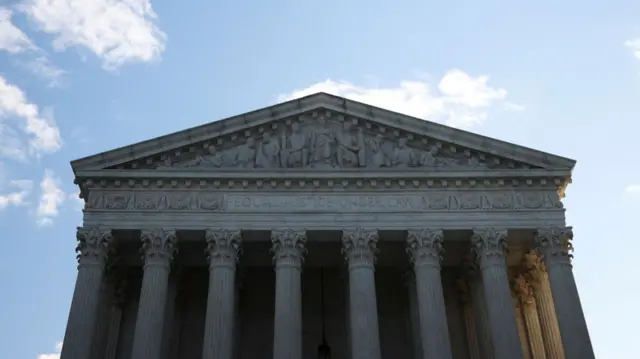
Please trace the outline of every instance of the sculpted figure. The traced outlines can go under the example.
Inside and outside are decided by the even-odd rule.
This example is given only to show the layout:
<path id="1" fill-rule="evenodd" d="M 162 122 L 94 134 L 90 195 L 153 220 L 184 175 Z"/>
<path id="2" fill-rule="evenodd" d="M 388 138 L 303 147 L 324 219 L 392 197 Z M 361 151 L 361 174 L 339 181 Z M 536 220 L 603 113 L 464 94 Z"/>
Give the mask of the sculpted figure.
<path id="1" fill-rule="evenodd" d="M 384 146 L 384 138 L 380 135 L 378 135 L 369 139 L 369 146 L 368 167 L 380 168 L 381 167 L 390 167 L 390 161 L 389 157 L 386 152 Z"/>
<path id="2" fill-rule="evenodd" d="M 316 168 L 332 168 L 334 160 L 334 146 L 335 136 L 327 126 L 326 120 L 320 118 L 317 128 L 314 129 L 311 146 L 312 149 L 310 163 L 311 167 Z"/>
<path id="3" fill-rule="evenodd" d="M 269 132 L 265 132 L 262 140 L 258 147 L 258 150 L 256 156 L 256 167 L 261 168 L 276 168 L 281 167 L 280 154 L 280 146 L 279 142 L 277 138 L 273 138 Z"/>
<path id="4" fill-rule="evenodd" d="M 300 124 L 294 121 L 291 126 L 292 132 L 287 138 L 283 133 L 283 140 L 282 138 L 283 147 L 281 155 L 281 159 L 283 163 L 283 166 L 290 168 L 303 168 L 307 166 L 308 150 L 308 136 L 300 130 Z"/>
<path id="5" fill-rule="evenodd" d="M 432 146 L 429 150 L 424 152 L 421 157 L 419 162 L 421 166 L 430 167 L 435 167 L 437 159 L 436 156 L 438 149 L 436 146 Z"/>
<path id="6" fill-rule="evenodd" d="M 244 144 L 237 147 L 232 151 L 233 164 L 238 167 L 243 168 L 250 168 L 254 167 L 256 154 L 255 147 L 255 138 L 249 137 Z"/>
<path id="7" fill-rule="evenodd" d="M 411 167 L 415 166 L 416 162 L 415 154 L 412 148 L 408 147 L 406 138 L 400 138 L 398 141 L 397 147 L 395 148 L 394 153 L 392 164 L 393 167 Z"/>
<path id="8" fill-rule="evenodd" d="M 483 167 L 478 157 L 472 155 L 472 156 L 469 157 L 467 163 L 468 166 L 474 168 L 478 168 Z"/>
<path id="9" fill-rule="evenodd" d="M 353 134 L 351 123 L 347 121 L 343 123 L 343 131 L 339 131 L 336 133 L 337 151 L 337 160 L 339 167 L 346 168 L 358 167 L 359 159 L 358 155 L 362 147 L 357 136 Z"/>

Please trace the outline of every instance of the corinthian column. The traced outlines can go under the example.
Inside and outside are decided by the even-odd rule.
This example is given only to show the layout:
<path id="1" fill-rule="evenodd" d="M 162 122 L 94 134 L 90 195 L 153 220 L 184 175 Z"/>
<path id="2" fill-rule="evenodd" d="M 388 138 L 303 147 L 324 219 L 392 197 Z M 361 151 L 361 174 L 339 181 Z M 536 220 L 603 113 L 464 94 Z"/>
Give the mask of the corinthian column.
<path id="1" fill-rule="evenodd" d="M 377 313 L 377 306 L 374 271 L 375 254 L 377 250 L 378 232 L 374 230 L 357 229 L 343 231 L 342 241 L 344 253 L 348 262 L 349 278 L 349 293 L 350 311 L 351 359 L 381 359 L 381 354 L 379 336 L 379 327 Z"/>
<path id="2" fill-rule="evenodd" d="M 215 230 L 207 229 L 205 235 L 207 246 L 207 258 L 209 262 L 209 282 L 205 323 L 202 359 L 231 359 L 233 352 L 233 336 L 235 313 L 235 272 L 239 246 L 241 242 L 241 231 Z"/>
<path id="3" fill-rule="evenodd" d="M 522 359 L 522 349 L 520 343 L 515 314 L 509 283 L 506 263 L 507 231 L 494 229 L 474 230 L 472 237 L 472 245 L 478 261 L 484 285 L 485 295 L 485 301 L 488 313 L 488 319 L 491 329 L 493 345 L 496 359 Z"/>
<path id="4" fill-rule="evenodd" d="M 456 279 L 456 286 L 460 302 L 462 309 L 465 327 L 465 330 L 470 359 L 482 359 L 482 357 L 477 334 L 475 315 L 472 305 L 470 288 L 469 286 L 468 279 L 463 273 L 463 276 Z"/>
<path id="5" fill-rule="evenodd" d="M 274 255 L 276 278 L 274 333 L 274 351 L 273 358 L 292 359 L 302 359 L 302 324 L 301 301 L 301 275 L 303 256 L 305 252 L 306 232 L 287 229 L 279 231 L 272 231 L 271 235 L 272 251 Z"/>
<path id="6" fill-rule="evenodd" d="M 101 287 L 108 247 L 112 240 L 111 230 L 99 228 L 77 228 L 77 238 L 78 244 L 76 249 L 78 262 L 78 272 L 61 353 L 61 359 L 90 359 L 94 330 L 96 326 Z"/>
<path id="7" fill-rule="evenodd" d="M 104 359 L 115 359 L 117 353 L 118 341 L 120 334 L 120 329 L 122 317 L 122 307 L 127 299 L 128 279 L 126 270 L 122 270 L 115 278 L 114 298 L 112 304 L 110 317 L 110 321 L 108 329 L 108 339 Z"/>
<path id="8" fill-rule="evenodd" d="M 411 268 L 404 274 L 404 282 L 408 289 L 409 307 L 408 317 L 410 330 L 412 337 L 413 354 L 414 359 L 423 359 L 420 329 L 420 322 L 418 308 L 418 303 L 415 274 Z"/>
<path id="9" fill-rule="evenodd" d="M 535 238 L 540 248 L 547 271 L 553 297 L 566 359 L 594 359 L 595 357 L 572 269 L 571 258 L 573 233 L 571 227 L 538 229 Z"/>
<path id="10" fill-rule="evenodd" d="M 144 271 L 134 335 L 131 359 L 160 359 L 162 344 L 162 339 L 170 264 L 176 251 L 176 231 L 158 228 L 141 230 L 142 250 L 144 264 Z"/>
<path id="11" fill-rule="evenodd" d="M 525 275 L 534 289 L 534 295 L 542 332 L 542 336 L 548 359 L 564 359 L 565 357 L 552 294 L 546 269 L 539 256 L 535 251 L 530 251 L 524 255 L 523 265 L 525 270 Z"/>
<path id="12" fill-rule="evenodd" d="M 520 274 L 514 280 L 514 288 L 520 304 L 526 327 L 529 347 L 533 358 L 538 359 L 545 359 L 547 358 L 545 349 L 535 300 L 532 287 L 524 275 Z"/>
<path id="13" fill-rule="evenodd" d="M 409 230 L 407 238 L 407 250 L 414 268 L 418 301 L 418 307 L 423 358 L 435 358 L 448 359 L 452 358 L 445 304 L 441 280 L 440 265 L 443 241 L 443 230 L 419 229 L 420 230 Z"/>

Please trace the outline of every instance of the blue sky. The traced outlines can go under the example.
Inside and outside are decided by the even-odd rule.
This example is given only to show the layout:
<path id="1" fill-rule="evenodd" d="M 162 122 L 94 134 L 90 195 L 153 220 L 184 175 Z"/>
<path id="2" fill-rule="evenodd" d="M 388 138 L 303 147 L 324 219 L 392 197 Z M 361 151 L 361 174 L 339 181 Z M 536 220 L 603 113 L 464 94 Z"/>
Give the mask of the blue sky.
<path id="1" fill-rule="evenodd" d="M 295 1 L 289 0 L 217 2 L 200 0 L 168 1 L 124 0 L 0 0 L 0 242 L 0 346 L 3 359 L 56 359 L 56 345 L 62 338 L 75 278 L 75 228 L 82 220 L 69 161 L 77 158 L 266 106 L 281 100 L 321 90 L 576 159 L 578 163 L 565 200 L 568 223 L 575 227 L 575 272 L 597 358 L 636 358 L 638 277 L 637 253 L 640 247 L 637 224 L 640 212 L 640 124 L 640 2 L 612 0 L 514 2 L 505 0 L 466 1 L 354 0 Z"/>

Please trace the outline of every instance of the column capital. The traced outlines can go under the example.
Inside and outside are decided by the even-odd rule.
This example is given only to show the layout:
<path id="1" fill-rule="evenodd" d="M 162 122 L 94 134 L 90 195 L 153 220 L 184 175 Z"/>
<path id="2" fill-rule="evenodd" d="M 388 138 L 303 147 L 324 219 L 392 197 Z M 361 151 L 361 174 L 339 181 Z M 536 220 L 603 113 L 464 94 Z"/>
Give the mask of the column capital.
<path id="1" fill-rule="evenodd" d="M 360 266 L 373 266 L 375 262 L 375 255 L 377 252 L 377 243 L 379 238 L 377 230 L 360 228 L 352 230 L 343 230 L 342 237 L 343 248 L 342 251 L 347 261 L 350 269 Z"/>
<path id="2" fill-rule="evenodd" d="M 240 253 L 240 246 L 242 239 L 241 230 L 213 229 L 206 229 L 205 232 L 207 260 L 208 260 L 210 268 L 219 267 L 227 267 L 234 269 Z"/>
<path id="3" fill-rule="evenodd" d="M 113 237 L 110 229 L 95 227 L 84 228 L 82 227 L 78 227 L 76 232 L 77 244 L 76 250 L 79 266 L 94 265 L 104 265 L 108 256 L 109 245 L 113 242 Z"/>
<path id="4" fill-rule="evenodd" d="M 523 274 L 529 282 L 534 288 L 534 289 L 538 289 L 543 279 L 543 275 L 546 270 L 546 268 L 539 255 L 535 250 L 530 250 L 523 255 L 521 266 L 522 268 Z"/>
<path id="5" fill-rule="evenodd" d="M 506 229 L 486 228 L 474 229 L 471 238 L 473 252 L 476 256 L 481 268 L 484 267 L 496 265 L 505 265 L 507 246 L 507 239 L 508 235 Z"/>
<path id="6" fill-rule="evenodd" d="M 177 251 L 177 239 L 175 229 L 154 228 L 150 229 L 141 229 L 141 238 L 142 244 L 141 251 L 145 266 L 151 264 L 158 264 L 169 265 Z"/>
<path id="7" fill-rule="evenodd" d="M 572 254 L 573 250 L 572 242 L 573 238 L 573 234 L 572 227 L 550 227 L 546 228 L 537 228 L 534 238 L 540 252 L 545 262 L 571 265 Z"/>
<path id="8" fill-rule="evenodd" d="M 301 267 L 304 258 L 303 257 L 306 252 L 305 246 L 307 237 L 305 230 L 295 230 L 289 228 L 282 230 L 271 230 L 271 242 L 272 246 L 271 251 L 274 254 L 273 259 L 276 265 L 276 268 L 286 266 Z"/>
<path id="9" fill-rule="evenodd" d="M 518 274 L 520 275 L 515 276 L 512 282 L 512 289 L 515 295 L 518 300 L 518 302 L 526 306 L 535 304 L 535 300 L 533 288 L 531 284 L 523 274 Z"/>
<path id="10" fill-rule="evenodd" d="M 416 267 L 427 265 L 439 268 L 443 250 L 444 235 L 442 229 L 416 229 L 408 231 L 407 240 L 407 246 L 406 250 L 409 255 L 411 263 Z"/>

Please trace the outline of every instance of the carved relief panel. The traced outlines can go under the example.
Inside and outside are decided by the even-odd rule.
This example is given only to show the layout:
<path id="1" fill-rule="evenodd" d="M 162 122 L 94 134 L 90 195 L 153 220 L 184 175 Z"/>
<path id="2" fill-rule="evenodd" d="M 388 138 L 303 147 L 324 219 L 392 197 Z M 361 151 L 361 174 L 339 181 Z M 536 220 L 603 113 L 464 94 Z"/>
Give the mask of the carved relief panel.
<path id="1" fill-rule="evenodd" d="M 142 162 L 136 168 L 173 169 L 178 168 L 245 169 L 306 169 L 327 170 L 365 168 L 369 169 L 398 168 L 486 169 L 491 168 L 532 168 L 527 165 L 504 160 L 496 157 L 440 142 L 341 114 L 323 110 L 317 111 L 249 130 L 195 146 L 186 151 L 167 153 L 157 160 Z"/>

